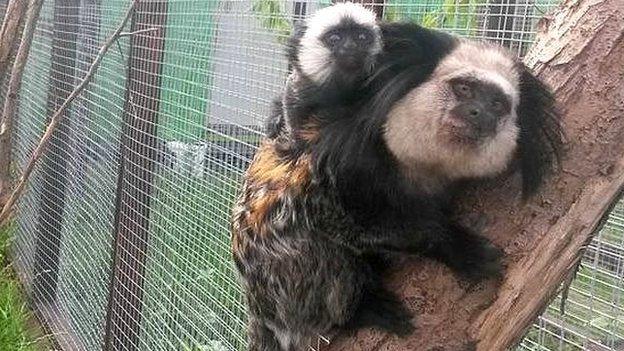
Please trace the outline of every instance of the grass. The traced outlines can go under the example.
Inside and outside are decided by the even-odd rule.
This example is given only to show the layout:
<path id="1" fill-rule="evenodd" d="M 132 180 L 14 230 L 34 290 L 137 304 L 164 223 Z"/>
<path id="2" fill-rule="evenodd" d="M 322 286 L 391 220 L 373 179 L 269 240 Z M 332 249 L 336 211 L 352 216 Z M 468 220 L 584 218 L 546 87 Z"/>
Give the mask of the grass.
<path id="1" fill-rule="evenodd" d="M 37 350 L 36 343 L 29 328 L 31 324 L 31 314 L 24 301 L 19 285 L 10 268 L 6 255 L 10 236 L 12 231 L 12 225 L 4 228 L 0 228 L 0 351 L 33 351 Z"/>

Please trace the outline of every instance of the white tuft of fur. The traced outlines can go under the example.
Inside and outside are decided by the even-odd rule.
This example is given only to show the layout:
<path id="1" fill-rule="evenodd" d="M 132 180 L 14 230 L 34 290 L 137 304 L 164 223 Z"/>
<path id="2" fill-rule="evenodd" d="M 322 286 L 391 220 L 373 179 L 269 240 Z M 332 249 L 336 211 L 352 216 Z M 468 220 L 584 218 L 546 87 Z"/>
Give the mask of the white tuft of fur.
<path id="1" fill-rule="evenodd" d="M 450 181 L 466 178 L 486 177 L 495 175 L 506 169 L 516 150 L 519 132 L 516 110 L 519 99 L 519 79 L 514 60 L 496 47 L 478 43 L 462 42 L 455 50 L 441 60 L 429 80 L 411 91 L 402 99 L 397 102 L 389 114 L 385 127 L 384 138 L 389 149 L 398 160 L 408 175 L 421 184 L 426 191 L 435 192 L 440 190 Z M 450 143 L 443 135 L 442 125 L 453 103 L 453 99 L 448 83 L 451 78 L 470 76 L 497 86 L 512 99 L 511 113 L 500 121 L 495 135 L 475 146 Z"/>
<path id="2" fill-rule="evenodd" d="M 324 33 L 341 23 L 344 19 L 349 19 L 360 25 L 367 27 L 374 32 L 375 43 L 371 51 L 372 56 L 377 54 L 382 50 L 381 35 L 380 30 L 377 24 L 375 13 L 367 9 L 361 5 L 348 2 L 336 4 L 322 9 L 316 12 L 306 20 L 306 30 L 300 41 L 300 46 L 298 59 L 301 67 L 302 73 L 311 79 L 315 82 L 320 83 L 328 79 L 332 71 L 332 65 L 331 52 L 324 44 L 321 39 Z"/>
<path id="3" fill-rule="evenodd" d="M 362 6 L 362 5 L 349 2 L 339 3 L 319 10 L 306 20 L 307 32 L 305 33 L 312 37 L 317 38 L 319 37 L 328 30 L 340 24 L 345 19 L 351 19 L 356 23 L 365 26 L 376 26 L 376 17 L 374 12 Z"/>
<path id="4" fill-rule="evenodd" d="M 486 43 L 482 43 L 465 40 L 461 40 L 456 48 L 443 59 L 438 65 L 434 74 L 441 77 L 450 76 L 471 76 L 482 81 L 493 83 L 498 86 L 511 98 L 514 108 L 519 100 L 519 75 L 516 66 L 516 61 L 510 54 L 501 47 Z"/>

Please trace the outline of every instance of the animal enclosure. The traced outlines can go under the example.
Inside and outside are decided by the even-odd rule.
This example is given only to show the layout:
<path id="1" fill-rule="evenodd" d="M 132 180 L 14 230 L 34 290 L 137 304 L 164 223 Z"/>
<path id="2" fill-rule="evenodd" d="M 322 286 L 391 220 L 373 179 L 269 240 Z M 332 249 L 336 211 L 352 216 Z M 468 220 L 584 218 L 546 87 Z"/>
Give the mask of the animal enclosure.
<path id="1" fill-rule="evenodd" d="M 288 70 L 283 47 L 294 23 L 319 8 L 332 2 L 328 0 L 142 0 L 126 32 L 147 31 L 121 37 L 106 55 L 91 85 L 71 106 L 16 211 L 15 238 L 12 247 L 14 265 L 36 313 L 63 350 L 245 350 L 245 301 L 230 258 L 229 214 L 245 171 L 263 134 L 263 124 L 270 112 L 271 99 L 281 92 Z M 130 0 L 45 0 L 19 95 L 19 110 L 14 133 L 14 165 L 16 175 L 25 166 L 48 120 L 86 73 L 103 42 L 123 18 Z M 559 297 L 552 303 L 523 340 L 519 350 L 624 350 L 624 206 L 616 206 L 605 227 L 587 247 L 582 266 L 570 289 L 564 314 L 559 313 Z M 547 0 L 377 0 L 370 4 L 382 18 L 393 21 L 410 20 L 472 38 L 498 42 L 522 57 L 532 42 L 538 22 L 557 2 Z M 6 97 L 6 80 L 0 93 L 1 101 Z"/>

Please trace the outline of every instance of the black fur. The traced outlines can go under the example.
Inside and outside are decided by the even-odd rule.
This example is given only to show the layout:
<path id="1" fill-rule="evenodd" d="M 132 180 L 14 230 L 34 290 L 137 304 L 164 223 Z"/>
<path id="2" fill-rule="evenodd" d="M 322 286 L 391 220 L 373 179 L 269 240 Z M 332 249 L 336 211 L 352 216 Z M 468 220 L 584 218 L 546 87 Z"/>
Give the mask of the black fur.
<path id="1" fill-rule="evenodd" d="M 272 139 L 278 137 L 278 136 L 284 127 L 284 121 L 283 106 L 281 98 L 273 99 L 272 103 L 270 115 L 265 122 L 265 126 L 266 136 Z"/>
<path id="2" fill-rule="evenodd" d="M 560 156 L 562 152 L 563 134 L 560 118 L 553 95 L 549 88 L 532 74 L 523 64 L 518 63 L 518 70 L 520 74 L 520 102 L 517 108 L 520 135 L 518 141 L 518 151 L 520 167 L 522 178 L 522 189 L 524 198 L 528 198 L 536 192 L 553 164 Z"/>
<path id="3" fill-rule="evenodd" d="M 428 29 L 413 23 L 380 23 L 384 50 L 378 59 L 377 68 L 371 78 L 367 88 L 370 94 L 366 108 L 369 112 L 367 119 L 373 118 L 377 123 L 383 123 L 385 117 L 395 103 L 413 89 L 428 79 L 440 60 L 451 52 L 457 45 L 457 38 L 441 31 Z"/>

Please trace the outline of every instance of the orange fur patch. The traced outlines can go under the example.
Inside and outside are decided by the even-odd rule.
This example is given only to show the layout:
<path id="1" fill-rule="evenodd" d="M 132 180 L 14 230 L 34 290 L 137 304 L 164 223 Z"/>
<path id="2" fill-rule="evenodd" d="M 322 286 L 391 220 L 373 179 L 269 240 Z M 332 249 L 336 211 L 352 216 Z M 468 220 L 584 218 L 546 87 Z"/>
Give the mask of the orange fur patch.
<path id="1" fill-rule="evenodd" d="M 292 161 L 284 161 L 277 155 L 274 143 L 266 140 L 260 147 L 247 173 L 247 187 L 248 195 L 246 199 L 247 214 L 245 220 L 248 226 L 252 228 L 254 232 L 263 237 L 267 234 L 267 222 L 271 211 L 285 194 L 297 194 L 305 191 L 310 182 L 311 176 L 311 167 L 309 154 Z"/>
<path id="2" fill-rule="evenodd" d="M 250 204 L 249 214 L 247 218 L 248 225 L 251 225 L 255 232 L 260 233 L 262 236 L 266 231 L 263 225 L 268 218 L 268 214 L 275 204 L 278 202 L 280 194 L 276 191 L 270 191 L 262 196 L 253 199 Z"/>
<path id="3" fill-rule="evenodd" d="M 265 185 L 272 189 L 276 188 L 284 190 L 287 188 L 305 186 L 310 179 L 310 159 L 308 155 L 303 156 L 294 161 L 285 161 L 279 158 L 272 142 L 266 142 L 262 144 L 247 173 L 252 186 L 258 186 Z"/>
<path id="4" fill-rule="evenodd" d="M 266 142 L 261 145 L 248 170 L 247 174 L 248 178 L 253 184 L 249 185 L 255 186 L 260 184 L 274 182 L 282 180 L 288 172 L 290 164 L 281 161 L 273 148 L 273 143 Z"/>

